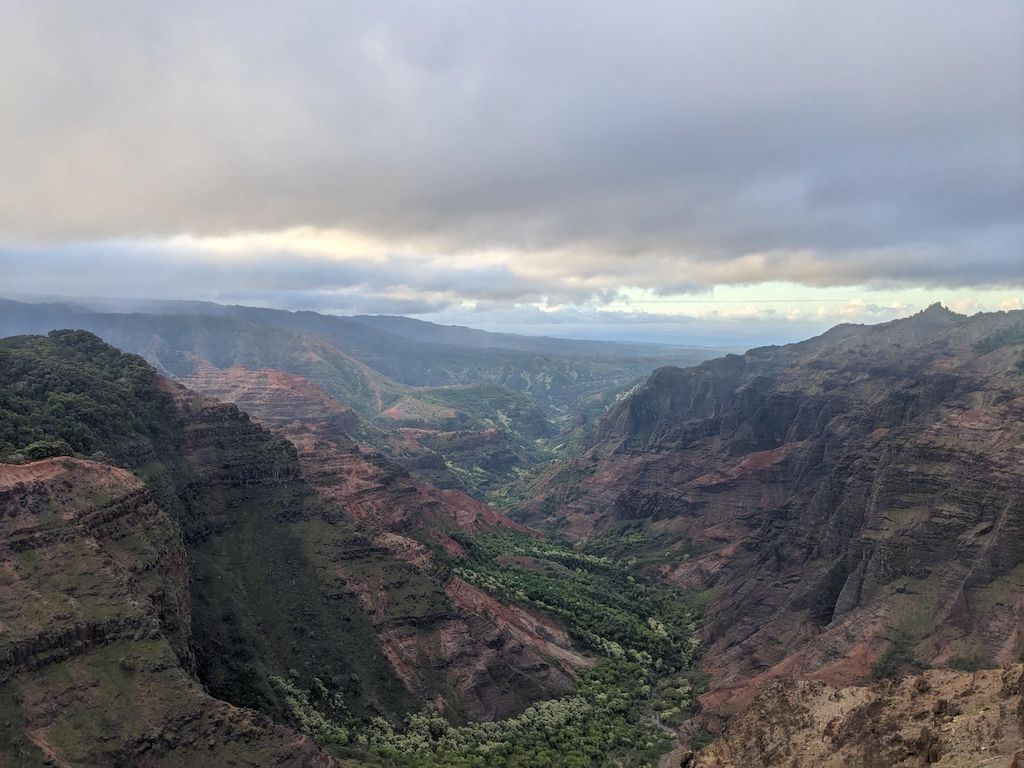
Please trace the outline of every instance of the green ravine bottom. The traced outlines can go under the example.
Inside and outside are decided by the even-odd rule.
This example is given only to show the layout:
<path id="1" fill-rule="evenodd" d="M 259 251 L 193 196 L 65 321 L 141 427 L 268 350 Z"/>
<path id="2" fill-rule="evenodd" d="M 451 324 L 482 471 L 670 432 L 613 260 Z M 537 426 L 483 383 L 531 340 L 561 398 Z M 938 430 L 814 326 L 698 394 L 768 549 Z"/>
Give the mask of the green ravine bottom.
<path id="1" fill-rule="evenodd" d="M 275 676 L 270 681 L 288 705 L 290 722 L 335 755 L 364 765 L 436 767 L 647 766 L 654 765 L 675 739 L 677 728 L 691 716 L 691 707 L 704 682 L 692 668 L 699 614 L 684 594 L 638 581 L 629 571 L 626 563 L 561 544 L 517 534 L 492 534 L 476 537 L 460 536 L 468 555 L 454 565 L 455 574 L 505 600 L 516 602 L 562 621 L 578 645 L 594 654 L 596 665 L 580 671 L 578 685 L 564 697 L 536 703 L 514 718 L 454 726 L 438 712 L 424 709 L 396 724 L 382 717 L 368 721 L 352 716 L 344 701 L 316 679 L 307 691 L 294 681 Z"/>

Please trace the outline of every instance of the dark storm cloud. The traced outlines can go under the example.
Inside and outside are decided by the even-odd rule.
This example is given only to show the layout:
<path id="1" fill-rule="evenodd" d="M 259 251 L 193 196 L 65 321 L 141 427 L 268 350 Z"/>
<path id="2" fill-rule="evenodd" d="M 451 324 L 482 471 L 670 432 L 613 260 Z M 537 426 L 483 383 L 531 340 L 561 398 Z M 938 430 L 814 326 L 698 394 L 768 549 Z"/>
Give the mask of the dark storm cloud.
<path id="1" fill-rule="evenodd" d="M 698 288 L 720 282 L 889 283 L 963 285 L 1024 282 L 1024 5 L 1017 0 L 824 1 L 518 3 L 67 3 L 8 0 L 0 27 L 0 239 L 12 243 L 214 234 L 305 226 L 353 230 L 453 254 L 500 248 L 510 253 L 507 272 L 427 270 L 404 276 L 396 266 L 255 263 L 245 274 L 246 290 L 317 290 L 321 279 L 332 285 L 414 284 L 419 291 L 523 301 L 561 289 L 574 296 L 618 284 Z M 550 253 L 561 253 L 562 281 L 525 275 L 517 266 L 550 267 Z M 204 260 L 201 275 L 229 269 Z"/>

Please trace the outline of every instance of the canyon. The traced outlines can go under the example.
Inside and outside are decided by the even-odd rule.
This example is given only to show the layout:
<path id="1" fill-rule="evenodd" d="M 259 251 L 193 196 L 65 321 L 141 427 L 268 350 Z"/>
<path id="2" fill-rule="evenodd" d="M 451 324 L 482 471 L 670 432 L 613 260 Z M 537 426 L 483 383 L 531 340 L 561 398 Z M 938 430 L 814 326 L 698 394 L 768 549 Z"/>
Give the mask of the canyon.
<path id="1" fill-rule="evenodd" d="M 621 361 L 604 389 L 510 390 L 481 367 L 469 379 L 428 381 L 382 356 L 406 342 L 392 340 L 362 361 L 363 329 L 342 344 L 343 326 L 303 315 L 260 330 L 242 310 L 172 321 L 191 330 L 168 347 L 167 316 L 89 316 L 146 356 L 125 355 L 88 333 L 66 331 L 1 340 L 0 507 L 5 533 L 2 633 L 6 761 L 183 765 L 198 758 L 244 765 L 404 764 L 409 735 L 425 706 L 444 719 L 423 737 L 439 752 L 486 737 L 477 725 L 523 730 L 529 713 L 596 705 L 576 694 L 626 662 L 649 680 L 646 688 L 614 688 L 653 727 L 642 750 L 616 752 L 612 764 L 639 765 L 660 750 L 662 765 L 917 765 L 1011 765 L 1024 745 L 1019 664 L 1024 656 L 1024 313 L 964 316 L 938 307 L 880 326 L 840 326 L 806 342 L 725 355 L 688 367 L 662 366 L 638 381 Z M 364 320 L 359 327 L 421 344 L 431 328 Z M 444 337 L 468 345 L 447 359 L 470 360 L 489 344 L 520 344 L 462 331 Z M 109 738 L 99 739 L 90 713 L 110 696 Z M 511 740 L 500 764 L 529 764 Z M 596 366 L 563 352 L 558 365 Z M 30 331 L 54 316 L 37 308 Z M 383 727 L 379 750 L 365 733 Z M 451 765 L 476 759 L 451 751 Z"/>

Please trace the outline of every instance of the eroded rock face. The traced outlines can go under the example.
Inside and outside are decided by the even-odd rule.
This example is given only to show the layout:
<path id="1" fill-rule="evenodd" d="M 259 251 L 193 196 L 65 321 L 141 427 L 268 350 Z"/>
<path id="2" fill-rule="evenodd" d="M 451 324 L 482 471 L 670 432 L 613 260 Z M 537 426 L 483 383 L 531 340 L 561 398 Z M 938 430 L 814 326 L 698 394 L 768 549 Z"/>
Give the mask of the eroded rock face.
<path id="1" fill-rule="evenodd" d="M 352 409 L 338 402 L 320 387 L 302 377 L 268 368 L 254 370 L 238 367 L 220 369 L 209 366 L 200 366 L 182 381 L 193 391 L 207 395 L 223 402 L 234 403 L 248 413 L 259 412 L 262 423 L 277 426 L 284 426 L 297 420 L 331 424 L 347 434 L 358 430 L 359 417 Z"/>
<path id="2" fill-rule="evenodd" d="M 842 768 L 855 765 L 870 768 L 929 765 L 953 767 L 982 765 L 1009 768 L 1018 765 L 1024 750 L 1024 688 L 1024 668 L 1018 665 L 1003 669 L 964 672 L 935 670 L 893 682 L 836 688 L 819 681 L 786 679 L 767 683 L 744 714 L 730 721 L 722 737 L 697 756 L 693 768 L 738 768 L 752 765 L 797 768 Z"/>
<path id="3" fill-rule="evenodd" d="M 561 525 L 565 534 L 582 539 L 626 525 L 640 525 L 660 546 L 660 575 L 668 582 L 710 595 L 702 663 L 711 674 L 714 689 L 704 703 L 729 710 L 742 706 L 758 683 L 783 674 L 813 674 L 840 685 L 861 679 L 895 639 L 908 645 L 919 660 L 938 664 L 958 656 L 1011 664 L 1024 652 L 1024 481 L 1024 312 L 966 317 L 934 308 L 909 319 L 872 327 L 842 326 L 801 344 L 759 349 L 687 369 L 660 368 L 646 385 L 612 409 L 600 425 L 598 442 L 576 465 L 577 484 L 570 495 L 555 487 L 535 501 L 527 519 Z"/>
<path id="4" fill-rule="evenodd" d="M 118 640 L 158 633 L 172 640 L 187 663 L 190 614 L 185 553 L 176 526 L 164 510 L 155 503 L 144 484 L 127 471 L 73 458 L 55 458 L 27 465 L 0 465 L 0 522 L 5 559 L 0 620 L 3 626 L 0 677 L 4 679 Z"/>
<path id="5" fill-rule="evenodd" d="M 0 762 L 12 765 L 191 765 L 204 764 L 328 766 L 334 764 L 310 740 L 254 712 L 240 709 L 210 697 L 193 677 L 188 561 L 178 525 L 137 477 L 125 470 L 81 459 L 56 458 L 25 465 L 0 465 L 0 674 Z"/>
<path id="6" fill-rule="evenodd" d="M 441 491 L 411 477 L 407 471 L 378 452 L 359 447 L 350 435 L 350 411 L 306 379 L 280 372 L 206 368 L 184 382 L 204 393 L 230 400 L 294 445 L 303 476 L 316 491 L 321 502 L 320 519 L 311 545 L 322 579 L 335 592 L 355 596 L 368 614 L 383 654 L 415 700 L 436 705 L 455 718 L 492 719 L 515 714 L 531 702 L 557 695 L 571 687 L 575 668 L 590 662 L 572 650 L 571 641 L 557 625 L 525 610 L 502 604 L 452 576 L 442 552 L 460 554 L 461 546 L 449 535 L 457 531 L 473 533 L 496 528 L 526 530 L 468 495 L 455 490 Z"/>

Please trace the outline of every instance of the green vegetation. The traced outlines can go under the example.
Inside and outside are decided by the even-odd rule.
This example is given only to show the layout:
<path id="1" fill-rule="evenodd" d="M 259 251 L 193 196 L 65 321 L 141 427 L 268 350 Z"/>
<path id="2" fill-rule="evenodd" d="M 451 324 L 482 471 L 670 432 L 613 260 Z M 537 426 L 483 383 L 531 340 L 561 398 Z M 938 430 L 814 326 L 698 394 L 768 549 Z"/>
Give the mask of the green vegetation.
<path id="1" fill-rule="evenodd" d="M 270 676 L 269 681 L 275 690 L 282 695 L 290 717 L 297 725 L 301 731 L 311 735 L 321 744 L 346 745 L 350 740 L 350 735 L 347 729 L 337 724 L 336 719 L 348 717 L 348 713 L 342 697 L 338 694 L 330 694 L 327 688 L 319 678 L 314 678 L 312 692 L 304 691 L 288 680 L 277 676 Z M 329 719 L 311 700 L 311 695 L 315 696 L 321 708 L 333 710 L 335 719 Z"/>
<path id="2" fill-rule="evenodd" d="M 620 559 L 627 565 L 634 574 L 644 572 L 646 568 L 670 561 L 685 561 L 704 552 L 706 548 L 678 535 L 659 532 L 654 530 L 643 521 L 632 520 L 614 523 L 601 533 L 588 540 L 586 550 L 592 553 Z M 688 595 L 689 603 L 694 606 L 694 596 Z"/>
<path id="3" fill-rule="evenodd" d="M 101 452 L 117 460 L 127 460 L 137 449 L 137 440 L 164 436 L 173 404 L 170 396 L 158 388 L 156 374 L 140 356 L 124 354 L 84 331 L 54 331 L 45 337 L 13 337 L 0 340 L 0 461 L 34 460 L 59 455 L 93 455 Z"/>
<path id="4" fill-rule="evenodd" d="M 477 427 L 503 427 L 530 439 L 550 436 L 555 431 L 544 413 L 528 395 L 508 390 L 485 380 L 478 384 L 466 386 L 454 386 L 417 390 L 415 396 L 422 401 L 455 410 L 472 420 Z"/>
<path id="5" fill-rule="evenodd" d="M 476 384 L 416 389 L 382 412 L 374 423 L 386 429 L 397 426 L 425 430 L 416 437 L 419 446 L 427 451 L 412 467 L 417 474 L 432 484 L 445 488 L 459 488 L 479 498 L 499 505 L 509 503 L 508 492 L 524 474 L 546 462 L 551 455 L 547 445 L 556 428 L 528 395 L 507 390 L 488 381 Z M 384 451 L 389 451 L 389 440 L 383 439 L 376 444 Z"/>
<path id="6" fill-rule="evenodd" d="M 396 731 L 385 722 L 377 721 L 373 730 L 360 736 L 367 749 L 383 761 L 418 768 L 545 768 L 549 766 L 649 766 L 668 748 L 670 734 L 649 717 L 651 670 L 635 662 L 605 660 L 593 669 L 583 672 L 574 695 L 535 704 L 519 716 L 501 721 L 454 727 L 438 714 L 424 713 L 410 717 L 401 731 Z"/>
<path id="7" fill-rule="evenodd" d="M 668 746 L 676 728 L 691 716 L 691 706 L 704 683 L 689 667 L 695 649 L 697 617 L 680 594 L 641 583 L 631 576 L 625 563 L 559 543 L 508 533 L 473 537 L 457 535 L 468 554 L 452 568 L 456 574 L 506 600 L 518 602 L 564 621 L 573 637 L 598 656 L 597 666 L 581 671 L 578 687 L 568 696 L 535 704 L 514 718 L 457 726 L 430 709 L 409 716 L 399 725 L 380 717 L 368 721 L 350 717 L 342 701 L 316 682 L 307 691 L 292 680 L 271 679 L 287 700 L 289 721 L 337 754 L 384 766 L 499 768 L 503 766 L 652 766 Z"/>
<path id="8" fill-rule="evenodd" d="M 74 450 L 66 440 L 59 439 L 49 439 L 39 440 L 31 443 L 23 449 L 23 453 L 28 460 L 35 461 L 58 456 L 66 456 L 74 454 Z"/>
<path id="9" fill-rule="evenodd" d="M 507 600 L 523 603 L 564 620 L 574 638 L 589 648 L 612 658 L 625 658 L 645 664 L 678 668 L 688 664 L 696 647 L 695 633 L 697 618 L 686 606 L 681 595 L 637 581 L 629 568 L 608 558 L 577 551 L 567 546 L 513 534 L 497 534 L 462 541 L 471 554 L 466 561 L 455 568 L 455 572 L 467 580 Z M 509 557 L 520 558 L 510 562 Z"/>
<path id="10" fill-rule="evenodd" d="M 320 708 L 326 701 L 323 694 L 303 691 L 286 681 L 276 678 L 273 683 L 282 688 L 292 709 L 292 723 L 339 756 L 356 757 L 364 764 L 424 768 L 546 768 L 550 766 L 595 766 L 614 765 L 626 768 L 653 765 L 669 745 L 671 732 L 661 726 L 652 706 L 652 680 L 650 670 L 635 662 L 604 660 L 594 668 L 582 672 L 577 690 L 571 695 L 535 704 L 514 718 L 454 727 L 444 716 L 429 710 L 409 716 L 399 730 L 385 718 L 376 718 L 368 724 L 347 728 L 324 716 Z M 677 689 L 686 701 L 679 713 L 689 706 L 690 685 L 685 680 Z"/>

